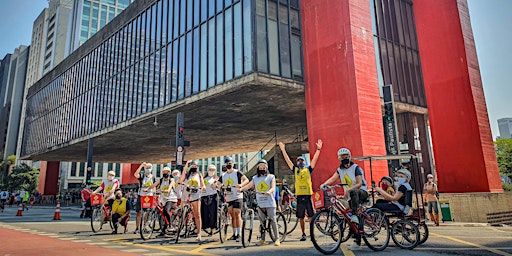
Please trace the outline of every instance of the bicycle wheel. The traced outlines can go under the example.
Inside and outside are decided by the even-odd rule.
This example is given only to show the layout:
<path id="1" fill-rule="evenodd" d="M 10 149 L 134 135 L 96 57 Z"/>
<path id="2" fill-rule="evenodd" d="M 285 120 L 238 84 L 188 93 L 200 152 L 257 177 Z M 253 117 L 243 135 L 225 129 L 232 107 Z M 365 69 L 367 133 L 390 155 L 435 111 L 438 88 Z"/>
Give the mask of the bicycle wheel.
<path id="1" fill-rule="evenodd" d="M 296 216 L 296 210 L 290 207 L 283 212 L 287 223 L 287 234 L 291 234 L 296 228 L 299 222 L 299 220 Z"/>
<path id="2" fill-rule="evenodd" d="M 366 245 L 371 249 L 375 251 L 379 251 L 383 250 L 388 246 L 389 242 L 390 234 L 389 225 L 389 221 L 387 217 L 384 213 L 377 209 L 372 208 L 363 213 L 359 220 L 363 222 L 363 227 L 364 233 L 362 237 Z"/>
<path id="3" fill-rule="evenodd" d="M 104 222 L 104 215 L 103 208 L 99 207 L 95 207 L 92 212 L 91 215 L 91 227 L 93 232 L 95 233 L 101 230 Z"/>
<path id="4" fill-rule="evenodd" d="M 176 231 L 176 234 L 175 243 L 178 243 L 179 239 L 182 234 L 183 229 L 186 224 L 189 207 L 188 205 L 184 205 L 181 211 L 181 221 L 180 221 Z"/>
<path id="5" fill-rule="evenodd" d="M 244 248 L 248 246 L 249 246 L 251 240 L 254 222 L 254 212 L 252 209 L 248 209 L 245 214 L 243 219 L 242 228 L 242 235 L 241 233 L 242 244 Z"/>
<path id="6" fill-rule="evenodd" d="M 429 236 L 429 231 L 427 225 L 426 226 L 425 222 L 421 222 L 417 227 L 419 231 L 420 235 L 420 239 L 418 243 L 418 245 L 420 245 L 426 242 Z"/>
<path id="7" fill-rule="evenodd" d="M 279 239 L 281 243 L 285 240 L 287 233 L 287 225 L 285 217 L 281 212 L 276 212 L 276 217 L 277 227 L 279 234 Z M 272 224 L 271 221 L 267 221 L 267 229 L 269 232 L 271 238 L 275 243 L 277 237 L 272 228 Z"/>
<path id="8" fill-rule="evenodd" d="M 311 220 L 310 227 L 310 233 L 311 239 L 313 244 L 317 250 L 324 254 L 332 254 L 338 250 L 341 244 L 342 236 L 340 236 L 340 232 L 342 232 L 342 223 L 340 217 L 329 210 L 325 209 L 316 212 L 313 216 Z"/>
<path id="9" fill-rule="evenodd" d="M 193 216 L 193 213 L 191 208 L 189 208 L 186 221 L 185 235 L 184 233 L 185 238 L 187 238 L 194 234 L 196 230 L 195 220 Z"/>
<path id="10" fill-rule="evenodd" d="M 219 221 L 218 219 L 219 227 L 219 235 L 221 243 L 223 243 L 226 241 L 227 237 L 227 231 L 230 224 L 229 219 L 228 207 L 225 204 L 221 206 L 219 214 Z"/>
<path id="11" fill-rule="evenodd" d="M 143 212 L 140 224 L 139 231 L 140 235 L 143 240 L 147 240 L 150 239 L 152 234 L 154 230 L 156 219 L 156 214 L 154 210 L 148 210 Z"/>
<path id="12" fill-rule="evenodd" d="M 412 249 L 416 247 L 420 239 L 420 234 L 417 226 L 413 222 L 409 220 L 402 219 L 393 223 L 391 230 L 391 237 L 394 243 L 399 247 L 403 249 Z"/>

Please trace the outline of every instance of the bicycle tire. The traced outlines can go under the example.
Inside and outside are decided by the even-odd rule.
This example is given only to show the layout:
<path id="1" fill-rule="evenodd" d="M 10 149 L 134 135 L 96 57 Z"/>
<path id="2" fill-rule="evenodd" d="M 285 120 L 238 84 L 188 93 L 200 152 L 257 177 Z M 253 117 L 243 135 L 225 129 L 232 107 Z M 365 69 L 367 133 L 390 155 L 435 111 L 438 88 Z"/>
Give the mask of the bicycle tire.
<path id="1" fill-rule="evenodd" d="M 417 225 L 420 235 L 420 239 L 418 243 L 418 245 L 420 245 L 424 243 L 428 240 L 429 234 L 429 230 L 425 222 L 422 222 Z"/>
<path id="2" fill-rule="evenodd" d="M 296 228 L 298 226 L 299 220 L 296 216 L 296 211 L 295 209 L 290 207 L 291 208 L 286 209 L 283 213 L 287 221 L 287 235 L 292 233 Z"/>
<path id="3" fill-rule="evenodd" d="M 400 219 L 392 224 L 391 231 L 391 237 L 394 243 L 399 247 L 403 249 L 407 249 L 411 250 L 415 248 L 418 244 L 420 240 L 420 234 L 418 228 L 412 221 L 404 219 Z"/>
<path id="4" fill-rule="evenodd" d="M 104 220 L 104 214 L 103 209 L 99 207 L 95 207 L 92 211 L 91 216 L 91 228 L 94 233 L 95 233 L 99 232 L 102 228 Z"/>
<path id="5" fill-rule="evenodd" d="M 176 232 L 175 244 L 176 242 L 177 244 L 181 235 L 181 232 L 183 228 L 185 225 L 186 220 L 186 216 L 188 212 L 188 205 L 184 205 L 182 209 L 181 210 L 181 216 L 177 231 Z"/>
<path id="6" fill-rule="evenodd" d="M 143 212 L 140 223 L 139 228 L 139 232 L 140 236 L 143 240 L 147 240 L 150 239 L 153 233 L 156 220 L 156 216 L 154 210 L 148 210 Z"/>
<path id="7" fill-rule="evenodd" d="M 341 220 L 339 216 L 332 211 L 327 209 L 323 209 L 316 212 L 313 216 L 310 223 L 310 234 L 311 240 L 315 248 L 320 252 L 324 254 L 332 254 L 336 252 L 340 247 L 342 238 L 339 234 L 341 230 Z M 327 240 L 324 245 L 323 239 Z"/>
<path id="8" fill-rule="evenodd" d="M 286 220 L 284 216 L 281 212 L 276 212 L 276 219 L 279 236 L 279 241 L 282 242 L 285 240 L 287 233 L 287 224 Z M 272 228 L 272 224 L 271 221 L 267 221 L 267 229 L 272 240 L 274 243 L 276 240 L 276 236 Z"/>
<path id="9" fill-rule="evenodd" d="M 187 238 L 191 237 L 195 230 L 197 228 L 195 224 L 195 220 L 193 216 L 193 213 L 191 208 L 189 208 L 186 221 L 186 227 L 184 237 Z"/>
<path id="10" fill-rule="evenodd" d="M 224 243 L 227 239 L 227 232 L 229 225 L 228 210 L 226 205 L 224 204 L 223 204 L 220 209 L 218 224 L 219 222 L 219 235 L 221 243 Z"/>
<path id="11" fill-rule="evenodd" d="M 242 244 L 244 248 L 249 246 L 251 241 L 253 229 L 254 221 L 254 211 L 251 209 L 247 209 L 244 215 L 242 226 L 242 235 L 241 233 Z"/>
<path id="12" fill-rule="evenodd" d="M 381 211 L 375 208 L 371 208 L 367 210 L 360 217 L 360 221 L 363 221 L 362 225 L 364 230 L 362 237 L 366 245 L 371 249 L 375 251 L 382 251 L 388 246 L 390 237 L 389 221 L 386 215 Z"/>

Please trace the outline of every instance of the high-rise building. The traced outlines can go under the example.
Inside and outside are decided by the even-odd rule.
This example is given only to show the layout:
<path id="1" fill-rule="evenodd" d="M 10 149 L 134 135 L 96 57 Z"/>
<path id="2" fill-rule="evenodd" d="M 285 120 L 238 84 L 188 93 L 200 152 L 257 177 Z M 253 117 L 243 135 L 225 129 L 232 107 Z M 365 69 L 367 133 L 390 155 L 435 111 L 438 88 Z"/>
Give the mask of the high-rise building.
<path id="1" fill-rule="evenodd" d="M 504 118 L 496 120 L 498 121 L 499 130 L 500 134 L 500 138 L 511 138 L 512 136 L 512 118 Z"/>
<path id="2" fill-rule="evenodd" d="M 44 52 L 43 63 L 43 74 L 45 74 L 62 61 L 67 55 L 66 45 L 69 26 L 72 10 L 72 5 L 73 1 L 65 0 L 50 0 L 46 21 L 46 35 Z"/>
<path id="3" fill-rule="evenodd" d="M 75 0 L 73 3 L 73 17 L 71 20 L 71 30 L 69 42 L 69 53 L 75 50 L 120 13 L 134 0 Z"/>
<path id="4" fill-rule="evenodd" d="M 0 63 L 0 142 L 2 155 L 1 156 L 3 160 L 6 160 L 8 156 L 15 154 L 18 140 L 18 133 L 20 124 L 21 108 L 24 89 L 25 79 L 28 59 L 28 55 L 30 47 L 23 45 L 15 49 L 14 53 L 6 55 Z"/>

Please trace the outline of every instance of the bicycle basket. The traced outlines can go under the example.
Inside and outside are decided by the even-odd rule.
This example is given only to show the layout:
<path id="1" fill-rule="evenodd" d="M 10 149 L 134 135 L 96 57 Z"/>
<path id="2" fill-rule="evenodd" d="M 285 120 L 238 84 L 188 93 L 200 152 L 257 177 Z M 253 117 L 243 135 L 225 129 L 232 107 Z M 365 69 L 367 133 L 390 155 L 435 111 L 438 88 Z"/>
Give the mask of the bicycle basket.
<path id="1" fill-rule="evenodd" d="M 101 204 L 103 200 L 103 196 L 101 194 L 97 194 L 90 197 L 90 202 L 91 206 L 93 206 L 100 205 Z"/>
<path id="2" fill-rule="evenodd" d="M 334 195 L 330 195 L 332 194 L 327 191 L 323 190 L 319 190 L 312 195 L 313 205 L 315 209 L 318 209 L 327 208 L 331 206 L 333 200 L 332 199 L 336 196 Z"/>
<path id="3" fill-rule="evenodd" d="M 148 208 L 152 208 L 156 206 L 156 197 L 154 196 L 141 196 L 141 208 L 145 209 Z"/>

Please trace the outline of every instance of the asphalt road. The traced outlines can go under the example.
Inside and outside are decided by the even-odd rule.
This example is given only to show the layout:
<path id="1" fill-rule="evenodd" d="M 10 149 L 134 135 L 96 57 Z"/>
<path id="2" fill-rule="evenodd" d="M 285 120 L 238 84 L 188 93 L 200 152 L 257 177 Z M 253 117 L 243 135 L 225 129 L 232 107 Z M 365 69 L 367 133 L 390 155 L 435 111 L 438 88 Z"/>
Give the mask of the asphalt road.
<path id="1" fill-rule="evenodd" d="M 0 256 L 5 255 L 80 255 L 92 253 L 104 255 L 115 255 L 118 251 L 124 255 L 144 255 L 148 256 L 167 255 L 270 255 L 274 256 L 289 255 L 322 255 L 314 247 L 310 240 L 303 242 L 299 241 L 301 233 L 298 228 L 278 247 L 271 244 L 263 246 L 252 245 L 244 249 L 241 244 L 234 241 L 220 242 L 217 235 L 210 237 L 203 236 L 203 243 L 197 243 L 194 238 L 182 239 L 177 245 L 168 238 L 154 238 L 144 242 L 136 233 L 112 235 L 109 227 L 98 233 L 91 232 L 89 219 L 79 219 L 80 212 L 78 208 L 70 207 L 61 207 L 61 220 L 53 220 L 55 208 L 37 206 L 28 211 L 24 211 L 22 216 L 16 216 L 17 207 L 6 208 L 4 213 L 0 213 Z M 409 256 L 422 255 L 501 255 L 512 256 L 512 227 L 494 227 L 476 223 L 463 223 L 451 222 L 443 223 L 439 227 L 429 226 L 430 234 L 428 241 L 413 250 L 404 250 L 394 246 L 392 241 L 384 251 L 377 253 L 380 255 L 405 255 Z M 349 251 L 346 246 L 352 241 L 348 240 L 335 255 L 368 255 L 376 253 L 366 247 L 359 251 Z M 129 231 L 133 231 L 135 223 L 133 216 L 129 224 Z M 67 252 L 63 254 L 49 253 L 52 252 Z"/>

